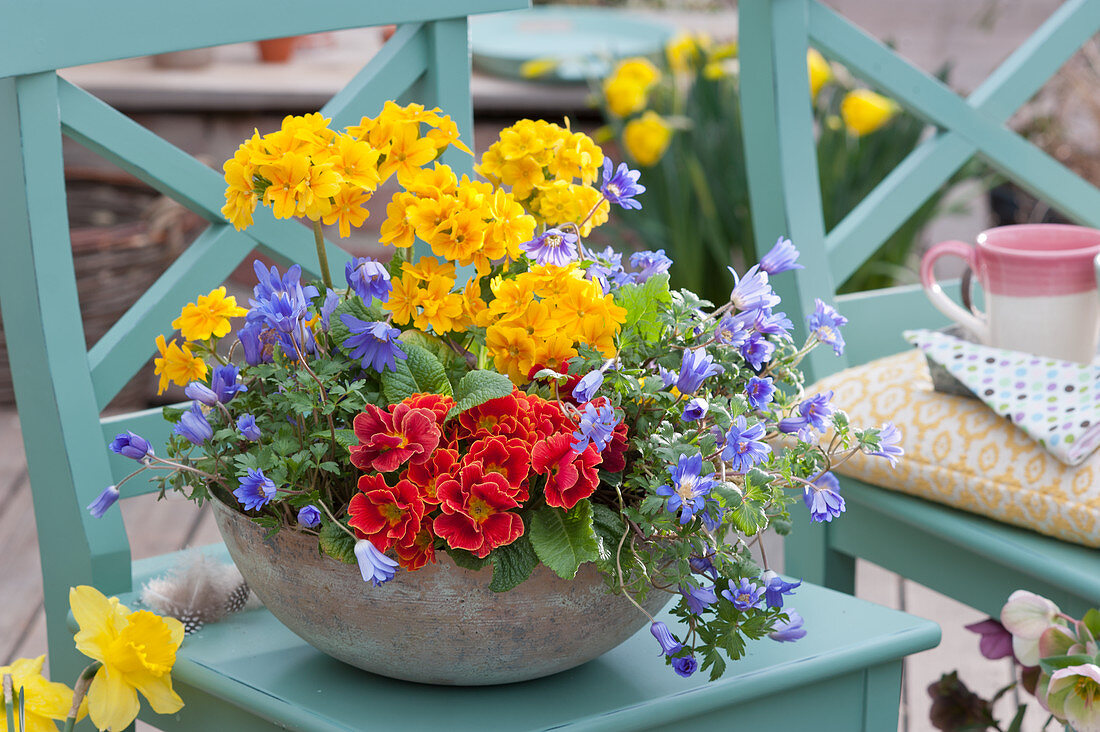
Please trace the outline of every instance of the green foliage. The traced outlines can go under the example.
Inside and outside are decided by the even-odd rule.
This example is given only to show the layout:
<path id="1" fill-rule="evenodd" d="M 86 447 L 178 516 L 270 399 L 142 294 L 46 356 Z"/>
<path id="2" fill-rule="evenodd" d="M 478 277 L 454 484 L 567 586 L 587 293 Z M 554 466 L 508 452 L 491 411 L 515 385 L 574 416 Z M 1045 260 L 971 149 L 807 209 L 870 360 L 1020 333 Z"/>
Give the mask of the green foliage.
<path id="1" fill-rule="evenodd" d="M 382 392 L 388 403 L 393 404 L 401 401 L 417 393 L 429 393 L 449 396 L 454 393 L 442 364 L 435 355 L 423 347 L 410 343 L 403 343 L 403 349 L 407 355 L 407 359 L 397 359 L 395 371 L 386 370 L 381 376 Z"/>
<path id="2" fill-rule="evenodd" d="M 540 561 L 564 579 L 573 579 L 581 564 L 588 561 L 595 561 L 600 558 L 600 548 L 593 526 L 593 514 L 592 507 L 588 500 L 583 500 L 567 512 L 563 509 L 545 506 L 535 511 L 531 518 L 529 533 L 530 542 Z"/>
<path id="3" fill-rule="evenodd" d="M 454 394 L 456 404 L 448 415 L 448 419 L 452 418 L 462 412 L 480 405 L 490 400 L 503 397 L 509 395 L 514 388 L 512 383 L 508 377 L 492 371 L 476 370 L 465 375 L 458 384 Z"/>
<path id="4" fill-rule="evenodd" d="M 527 536 L 523 535 L 510 544 L 500 547 L 492 552 L 490 556 L 493 568 L 492 580 L 489 586 L 493 592 L 505 592 L 514 588 L 526 580 L 539 562 L 539 558 L 536 554 Z"/>
<path id="5" fill-rule="evenodd" d="M 657 316 L 664 306 L 672 302 L 669 290 L 669 277 L 666 272 L 649 278 L 640 285 L 630 284 L 624 285 L 619 291 L 615 301 L 627 310 L 624 332 L 640 337 L 643 342 L 650 344 L 654 343 L 660 338 L 662 325 Z M 632 345 L 627 336 L 621 340 L 621 348 L 626 349 Z"/>
<path id="6" fill-rule="evenodd" d="M 482 569 L 490 563 L 489 557 L 481 558 L 477 557 L 467 550 L 460 549 L 456 549 L 448 547 L 446 551 L 458 567 L 474 571 L 478 571 Z"/>
<path id="7" fill-rule="evenodd" d="M 337 560 L 349 564 L 355 564 L 357 560 L 354 554 L 355 539 L 339 524 L 328 521 L 323 524 L 320 532 L 319 543 L 321 549 L 324 553 Z"/>

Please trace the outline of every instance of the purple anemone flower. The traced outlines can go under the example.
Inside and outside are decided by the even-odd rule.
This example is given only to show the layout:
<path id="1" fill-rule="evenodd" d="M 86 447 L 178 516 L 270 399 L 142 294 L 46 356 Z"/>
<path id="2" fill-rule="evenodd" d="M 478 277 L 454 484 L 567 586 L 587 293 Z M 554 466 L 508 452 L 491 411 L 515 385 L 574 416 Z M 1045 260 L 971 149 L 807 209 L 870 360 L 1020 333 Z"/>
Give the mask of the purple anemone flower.
<path id="1" fill-rule="evenodd" d="M 676 383 L 677 389 L 683 394 L 693 394 L 707 377 L 724 373 L 724 369 L 721 365 L 714 363 L 713 358 L 702 348 L 684 350 L 680 369 Z"/>
<path id="2" fill-rule="evenodd" d="M 755 311 L 756 315 L 752 322 L 752 328 L 759 333 L 769 335 L 774 335 L 789 339 L 793 324 L 784 312 L 773 313 L 771 308 L 762 308 Z"/>
<path id="3" fill-rule="evenodd" d="M 802 638 L 807 634 L 803 627 L 804 621 L 801 615 L 792 608 L 788 608 L 785 612 L 788 619 L 785 621 L 778 621 L 772 632 L 768 634 L 768 637 L 776 641 L 783 642 L 793 642 Z"/>
<path id="4" fill-rule="evenodd" d="M 796 263 L 800 254 L 789 238 L 781 236 L 771 250 L 760 260 L 759 265 L 762 270 L 773 276 L 779 273 L 795 269 L 804 269 L 803 265 Z"/>
<path id="5" fill-rule="evenodd" d="M 573 398 L 579 403 L 584 403 L 590 401 L 598 390 L 602 385 L 604 380 L 603 372 L 599 369 L 595 369 L 582 377 L 572 391 Z"/>
<path id="6" fill-rule="evenodd" d="M 345 266 L 345 278 L 348 285 L 363 301 L 369 307 L 375 298 L 382 302 L 386 302 L 392 290 L 391 277 L 385 266 L 372 258 L 362 257 L 347 262 Z"/>
<path id="7" fill-rule="evenodd" d="M 759 265 L 754 265 L 740 278 L 732 267 L 728 268 L 735 280 L 735 285 L 730 296 L 730 301 L 737 310 L 743 311 L 774 307 L 780 302 L 780 298 L 773 292 L 768 280 L 768 273 L 759 269 Z"/>
<path id="8" fill-rule="evenodd" d="M 727 315 L 722 317 L 717 326 L 715 332 L 715 337 L 720 344 L 736 348 L 742 346 L 746 341 L 750 335 L 750 331 L 743 318 Z"/>
<path id="9" fill-rule="evenodd" d="M 369 581 L 375 586 L 379 586 L 390 580 L 396 575 L 398 563 L 381 552 L 369 541 L 365 539 L 358 539 L 355 544 L 354 551 L 364 582 Z"/>
<path id="10" fill-rule="evenodd" d="M 707 400 L 700 397 L 696 397 L 689 400 L 682 413 L 682 418 L 685 422 L 696 421 L 705 416 L 708 411 L 709 407 Z"/>
<path id="11" fill-rule="evenodd" d="M 886 458 L 891 463 L 891 467 L 896 467 L 899 458 L 904 455 L 904 451 L 900 444 L 901 434 L 897 427 L 891 422 L 886 422 L 879 428 L 879 438 L 880 450 L 868 453 L 870 455 Z"/>
<path id="12" fill-rule="evenodd" d="M 753 332 L 741 346 L 739 350 L 744 359 L 754 370 L 759 371 L 765 363 L 769 361 L 774 353 L 775 349 L 775 345 L 759 333 Z"/>
<path id="13" fill-rule="evenodd" d="M 696 513 L 704 510 L 706 498 L 710 493 L 715 484 L 713 477 L 701 475 L 703 466 L 702 453 L 697 453 L 692 456 L 680 455 L 677 465 L 670 467 L 671 485 L 662 485 L 656 489 L 656 494 L 668 498 L 667 510 L 672 513 L 681 512 L 680 524 L 687 524 Z"/>
<path id="14" fill-rule="evenodd" d="M 746 396 L 749 403 L 754 409 L 761 410 L 765 409 L 767 405 L 771 403 L 776 390 L 771 377 L 751 377 L 746 384 Z"/>
<path id="15" fill-rule="evenodd" d="M 324 300 L 320 309 L 320 317 L 322 326 L 325 331 L 329 330 L 331 316 L 339 304 L 340 300 L 339 296 L 334 289 L 328 289 Z"/>
<path id="16" fill-rule="evenodd" d="M 211 380 L 211 389 L 220 403 L 225 404 L 232 400 L 237 394 L 247 392 L 247 388 L 242 384 L 238 383 L 239 372 L 236 364 L 227 364 L 214 368 Z"/>
<path id="17" fill-rule="evenodd" d="M 154 456 L 154 451 L 147 440 L 131 431 L 118 434 L 109 444 L 109 449 L 115 453 L 134 460 L 141 461 Z"/>
<path id="18" fill-rule="evenodd" d="M 247 440 L 253 441 L 257 441 L 262 437 L 261 432 L 256 423 L 255 416 L 247 413 L 239 416 L 236 425 L 237 430 L 241 437 Z"/>
<path id="19" fill-rule="evenodd" d="M 634 276 L 634 281 L 643 282 L 654 276 L 668 271 L 672 264 L 672 260 L 666 256 L 663 249 L 655 251 L 643 251 L 633 253 L 630 258 L 631 266 L 639 270 Z"/>
<path id="20" fill-rule="evenodd" d="M 245 361 L 248 365 L 252 366 L 271 361 L 271 354 L 267 351 L 261 336 L 264 327 L 260 322 L 248 323 L 238 330 L 237 334 L 243 350 Z"/>
<path id="21" fill-rule="evenodd" d="M 703 556 L 693 555 L 689 557 L 689 564 L 693 572 L 705 575 L 714 579 L 716 578 L 716 570 L 710 556 Z"/>
<path id="22" fill-rule="evenodd" d="M 634 282 L 634 275 L 626 272 L 622 262 L 622 255 L 609 246 L 601 252 L 595 254 L 595 261 L 586 269 L 586 277 L 599 283 L 605 293 L 610 292 L 623 286 Z"/>
<path id="23" fill-rule="evenodd" d="M 361 361 L 363 369 L 370 368 L 380 373 L 387 369 L 396 372 L 396 359 L 404 359 L 408 356 L 401 348 L 401 342 L 397 339 L 401 332 L 384 322 L 369 322 L 361 320 L 352 315 L 345 313 L 340 316 L 341 321 L 349 328 L 351 335 L 343 341 L 341 345 L 352 359 Z"/>
<path id="24" fill-rule="evenodd" d="M 298 524 L 308 528 L 315 528 L 319 526 L 321 521 L 321 515 L 319 510 L 314 506 L 310 504 L 305 506 L 300 509 L 297 515 Z"/>
<path id="25" fill-rule="evenodd" d="M 842 355 L 845 347 L 845 340 L 838 329 L 848 323 L 847 318 L 839 314 L 836 310 L 819 299 L 815 299 L 815 311 L 808 318 L 808 324 L 812 335 L 820 342 L 833 347 L 834 352 L 837 356 Z"/>
<path id="26" fill-rule="evenodd" d="M 107 511 L 112 506 L 118 501 L 120 494 L 115 485 L 110 485 L 101 492 L 93 502 L 86 507 L 89 513 L 96 518 L 101 518 Z"/>
<path id="27" fill-rule="evenodd" d="M 273 481 L 264 475 L 263 471 L 259 469 L 248 469 L 247 474 L 238 478 L 239 486 L 233 493 L 246 510 L 253 510 L 261 508 L 276 496 L 277 490 Z"/>
<path id="28" fill-rule="evenodd" d="M 691 676 L 698 668 L 698 664 L 693 655 L 672 658 L 671 664 L 675 672 L 682 677 L 686 678 Z"/>
<path id="29" fill-rule="evenodd" d="M 646 187 L 638 183 L 640 171 L 630 169 L 626 163 L 620 163 L 616 171 L 614 164 L 610 158 L 605 157 L 603 168 L 603 182 L 600 191 L 607 200 L 626 209 L 642 209 L 641 204 L 633 198 L 646 191 Z"/>
<path id="30" fill-rule="evenodd" d="M 783 608 L 783 596 L 793 594 L 793 591 L 801 585 L 801 581 L 791 583 L 784 580 L 774 571 L 768 570 L 762 575 L 761 579 L 764 583 L 765 602 L 768 608 Z"/>
<path id="31" fill-rule="evenodd" d="M 596 445 L 598 451 L 603 452 L 609 444 L 616 426 L 620 420 L 615 414 L 614 409 L 606 400 L 601 400 L 603 404 L 597 405 L 591 401 L 586 403 L 581 413 L 577 431 L 572 434 L 574 441 L 571 448 L 578 453 L 582 452 L 590 442 Z"/>
<path id="32" fill-rule="evenodd" d="M 666 624 L 660 621 L 656 621 L 651 624 L 650 632 L 656 638 L 662 649 L 663 655 L 670 656 L 680 651 L 683 646 L 672 634 Z"/>
<path id="33" fill-rule="evenodd" d="M 729 588 L 721 592 L 722 596 L 731 602 L 738 610 L 743 611 L 760 607 L 762 601 L 761 590 L 747 578 L 741 578 L 739 583 L 736 585 L 731 584 Z"/>
<path id="34" fill-rule="evenodd" d="M 825 472 L 813 481 L 813 486 L 805 486 L 803 499 L 813 522 L 830 522 L 846 510 L 845 502 L 840 493 L 839 480 L 830 472 Z"/>
<path id="35" fill-rule="evenodd" d="M 182 436 L 195 445 L 202 445 L 213 436 L 213 430 L 202 410 L 199 401 L 192 402 L 191 408 L 183 413 L 173 430 L 174 433 Z"/>
<path id="36" fill-rule="evenodd" d="M 565 266 L 576 258 L 578 238 L 576 234 L 560 230 L 552 227 L 532 240 L 521 244 L 520 248 L 539 265 L 552 265 L 561 267 Z"/>
<path id="37" fill-rule="evenodd" d="M 747 425 L 747 420 L 742 414 L 734 418 L 730 429 L 727 433 L 725 443 L 721 456 L 723 460 L 729 462 L 736 473 L 746 473 L 753 467 L 766 460 L 771 451 L 771 447 L 761 440 L 766 431 L 765 426 L 759 422 L 754 423 L 751 427 Z"/>
<path id="38" fill-rule="evenodd" d="M 800 403 L 796 410 L 799 416 L 784 418 L 778 423 L 778 429 L 782 432 L 789 434 L 797 432 L 800 440 L 807 442 L 813 441 L 815 431 L 823 431 L 827 429 L 829 420 L 835 411 L 830 402 L 834 392 L 830 390 L 822 393 L 816 394 Z"/>
<path id="39" fill-rule="evenodd" d="M 707 587 L 697 587 L 693 588 L 682 585 L 678 588 L 687 603 L 691 612 L 697 615 L 701 614 L 707 607 L 717 602 L 717 598 L 714 585 Z"/>

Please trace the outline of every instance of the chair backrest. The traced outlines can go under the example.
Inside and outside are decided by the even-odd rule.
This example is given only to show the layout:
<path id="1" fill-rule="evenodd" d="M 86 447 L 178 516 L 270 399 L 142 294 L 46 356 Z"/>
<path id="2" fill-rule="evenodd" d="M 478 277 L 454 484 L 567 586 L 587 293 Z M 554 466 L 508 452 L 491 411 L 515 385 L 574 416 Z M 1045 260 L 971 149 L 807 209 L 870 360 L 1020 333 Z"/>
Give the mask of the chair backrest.
<path id="1" fill-rule="evenodd" d="M 95 520 L 83 509 L 107 485 L 117 482 L 134 465 L 107 455 L 105 442 L 128 427 L 162 444 L 169 433 L 157 410 L 101 420 L 101 410 L 149 359 L 155 337 L 167 331 L 178 310 L 199 292 L 218 286 L 255 246 L 281 261 L 309 260 L 301 254 L 312 250 L 310 231 L 294 222 L 277 222 L 265 208 L 256 212 L 255 225 L 239 233 L 221 216 L 224 185 L 221 175 L 56 74 L 56 69 L 88 63 L 229 43 L 391 23 L 400 25 L 390 42 L 321 110 L 338 128 L 378 112 L 384 99 L 399 99 L 439 106 L 456 120 L 461 136 L 473 143 L 467 15 L 527 7 L 527 0 L 407 0 L 398 4 L 334 0 L 308 9 L 287 0 L 266 3 L 260 12 L 250 4 L 205 0 L 166 4 L 124 0 L 78 3 L 62 0 L 6 5 L 0 25 L 0 274 L 0 303 L 34 500 L 42 564 L 51 666 L 55 678 L 74 678 L 78 670 L 66 624 L 68 587 L 90 583 L 110 594 L 131 589 L 130 550 L 119 511 Z M 61 135 L 70 137 L 210 221 L 209 227 L 90 351 L 84 341 L 66 211 Z M 124 498 L 152 489 L 133 480 L 125 485 Z M 329 257 L 337 267 L 349 256 L 331 244 Z M 469 171 L 469 156 L 444 160 Z"/>
<path id="2" fill-rule="evenodd" d="M 1100 27 L 1100 0 L 1068 0 L 967 98 L 958 96 L 937 79 L 920 70 L 817 0 L 740 0 L 739 13 L 743 132 L 757 253 L 766 252 L 780 234 L 789 236 L 801 250 L 804 269 L 776 284 L 792 314 L 812 312 L 815 298 L 834 302 L 850 322 L 845 329 L 847 363 L 859 363 L 903 349 L 898 333 L 905 328 L 942 324 L 946 322 L 930 305 L 920 287 L 902 287 L 835 297 L 836 287 L 870 257 L 915 211 L 973 156 L 980 156 L 991 167 L 1081 224 L 1100 228 L 1100 191 L 1007 127 L 1005 123 Z M 935 127 L 934 131 L 831 231 L 825 232 L 817 165 L 806 55 L 812 45 Z M 808 365 L 814 378 L 843 367 L 846 362 L 819 348 Z"/>

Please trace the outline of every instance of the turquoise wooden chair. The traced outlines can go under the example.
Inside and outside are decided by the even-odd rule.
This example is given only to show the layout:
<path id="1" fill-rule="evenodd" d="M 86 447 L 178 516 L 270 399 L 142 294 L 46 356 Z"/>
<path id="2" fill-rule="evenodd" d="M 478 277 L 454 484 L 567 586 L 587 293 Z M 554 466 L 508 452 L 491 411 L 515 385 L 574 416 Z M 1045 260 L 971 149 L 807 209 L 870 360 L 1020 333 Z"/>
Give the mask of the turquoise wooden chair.
<path id="1" fill-rule="evenodd" d="M 978 155 L 992 167 L 1084 225 L 1100 228 L 1100 191 L 1004 126 L 1007 120 L 1100 26 L 1100 0 L 1068 0 L 972 94 L 962 99 L 937 80 L 914 67 L 817 0 L 741 0 L 740 11 L 741 86 L 746 154 L 757 251 L 765 252 L 780 234 L 788 235 L 798 244 L 806 268 L 776 282 L 790 312 L 811 312 L 815 298 L 833 302 L 850 321 L 845 328 L 847 364 L 862 363 L 903 350 L 902 329 L 946 325 L 919 287 L 902 287 L 836 298 L 835 285 L 842 282 L 972 156 Z M 1069 613 L 1100 605 L 1100 552 L 846 478 L 842 483 L 848 509 L 843 519 L 824 526 L 798 526 L 787 543 L 786 570 L 792 575 L 852 593 L 855 558 L 864 558 L 995 616 L 1010 592 L 1021 587 L 1050 597 Z M 805 58 L 810 44 L 935 126 L 935 134 L 923 142 L 837 226 L 824 231 Z M 809 368 L 817 379 L 847 365 L 819 348 Z"/>
<path id="2" fill-rule="evenodd" d="M 130 552 L 119 511 L 97 521 L 83 509 L 105 485 L 117 482 L 129 466 L 109 460 L 104 441 L 122 429 L 135 429 L 161 445 L 168 434 L 155 411 L 101 420 L 101 410 L 150 357 L 150 344 L 195 293 L 219 285 L 255 246 L 281 261 L 310 262 L 311 238 L 306 228 L 275 221 L 264 208 L 247 232 L 237 232 L 221 217 L 224 183 L 220 172 L 209 168 L 56 74 L 58 68 L 107 60 L 288 35 L 394 23 L 401 25 L 391 40 L 322 111 L 337 127 L 357 123 L 362 115 L 376 115 L 385 99 L 398 98 L 440 106 L 456 120 L 463 138 L 473 141 L 467 15 L 526 7 L 526 0 L 417 0 L 385 4 L 337 0 L 315 7 L 279 0 L 259 6 L 203 0 L 173 4 L 112 0 L 94 5 L 50 0 L 8 6 L 0 13 L 0 251 L 0 299 L 33 493 L 41 554 L 52 678 L 73 680 L 81 665 L 66 624 L 69 586 L 90 583 L 110 595 L 127 592 L 142 569 L 131 569 Z M 98 343 L 86 348 L 77 298 L 66 214 L 61 135 L 77 141 L 207 219 L 211 225 Z M 152 486 L 126 483 L 124 498 L 151 491 Z M 458 154 L 446 162 L 470 171 L 471 157 Z M 331 245 L 329 257 L 338 268 L 349 255 Z M 221 721 L 211 728 L 238 728 Z"/>

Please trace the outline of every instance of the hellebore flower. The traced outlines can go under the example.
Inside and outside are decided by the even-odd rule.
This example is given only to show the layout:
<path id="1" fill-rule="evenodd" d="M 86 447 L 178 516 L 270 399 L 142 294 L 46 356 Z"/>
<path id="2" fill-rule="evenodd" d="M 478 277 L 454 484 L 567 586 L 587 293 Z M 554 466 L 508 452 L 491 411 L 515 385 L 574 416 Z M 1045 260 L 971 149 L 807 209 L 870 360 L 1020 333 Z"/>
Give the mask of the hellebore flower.
<path id="1" fill-rule="evenodd" d="M 603 373 L 601 369 L 596 369 L 583 376 L 572 391 L 573 398 L 579 403 L 584 403 L 590 401 L 594 396 L 597 390 L 602 386 L 604 379 Z"/>
<path id="2" fill-rule="evenodd" d="M 306 505 L 300 509 L 297 515 L 298 524 L 308 528 L 315 528 L 320 525 L 321 519 L 320 511 L 314 505 Z"/>
<path id="3" fill-rule="evenodd" d="M 261 436 L 261 432 L 256 424 L 254 415 L 250 414 L 242 414 L 238 419 L 236 425 L 238 433 L 245 439 L 252 441 L 258 441 Z"/>
<path id="4" fill-rule="evenodd" d="M 101 518 L 110 507 L 114 505 L 120 497 L 120 493 L 115 485 L 110 485 L 102 491 L 92 503 L 87 506 L 87 509 L 92 516 L 96 518 Z"/>
<path id="5" fill-rule="evenodd" d="M 788 618 L 786 621 L 778 621 L 773 631 L 768 634 L 768 637 L 779 642 L 793 642 L 804 637 L 807 633 L 803 626 L 805 621 L 800 614 L 792 608 L 788 608 L 785 612 Z"/>
<path id="6" fill-rule="evenodd" d="M 796 263 L 800 254 L 789 238 L 780 236 L 773 248 L 759 261 L 760 269 L 772 276 L 787 271 L 795 269 L 804 269 L 803 265 Z"/>
<path id="7" fill-rule="evenodd" d="M 555 228 L 551 228 L 535 238 L 520 245 L 521 249 L 533 260 L 540 265 L 551 265 L 563 267 L 576 258 L 578 238 L 576 234 L 560 230 Z"/>
<path id="8" fill-rule="evenodd" d="M 982 621 L 964 626 L 968 630 L 981 636 L 979 643 L 980 652 L 986 659 L 995 660 L 1007 657 L 1012 655 L 1012 634 L 997 620 L 992 617 Z"/>
<path id="9" fill-rule="evenodd" d="M 276 496 L 277 490 L 272 480 L 264 475 L 261 469 L 248 469 L 247 474 L 238 478 L 240 486 L 233 493 L 246 510 L 253 510 L 261 508 Z"/>
<path id="10" fill-rule="evenodd" d="M 1100 732 L 1100 667 L 1093 662 L 1057 669 L 1051 676 L 1047 692 L 1047 705 L 1052 714 L 1058 719 L 1067 721 L 1078 732 Z"/>
<path id="11" fill-rule="evenodd" d="M 109 444 L 109 449 L 115 453 L 134 460 L 141 461 L 154 456 L 154 451 L 147 440 L 131 431 L 118 434 Z"/>
<path id="12" fill-rule="evenodd" d="M 364 257 L 347 262 L 345 266 L 345 277 L 349 287 L 362 299 L 367 306 L 371 305 L 374 298 L 382 302 L 386 302 L 392 290 L 391 277 L 385 266 L 372 258 Z"/>
<path id="13" fill-rule="evenodd" d="M 754 409 L 763 410 L 766 406 L 772 402 L 773 396 L 776 390 L 771 377 L 751 377 L 746 385 L 746 396 L 749 403 Z"/>
<path id="14" fill-rule="evenodd" d="M 396 358 L 405 359 L 408 355 L 400 348 L 401 342 L 397 339 L 401 332 L 384 322 L 371 322 L 363 321 L 350 314 L 345 313 L 340 316 L 341 321 L 349 328 L 351 335 L 343 341 L 342 345 L 351 359 L 360 360 L 363 368 L 370 368 L 380 373 L 387 369 L 396 372 Z"/>
<path id="15" fill-rule="evenodd" d="M 731 602 L 738 610 L 745 611 L 755 608 L 759 608 L 762 601 L 761 593 L 760 589 L 747 578 L 741 578 L 737 585 L 731 585 L 729 589 L 722 591 L 721 595 Z"/>
<path id="16" fill-rule="evenodd" d="M 651 624 L 650 631 L 661 646 L 664 655 L 671 656 L 681 650 L 683 646 L 672 634 L 666 624 L 660 621 L 656 621 Z"/>
<path id="17" fill-rule="evenodd" d="M 840 488 L 838 479 L 830 472 L 825 472 L 813 482 L 815 487 L 805 486 L 803 499 L 813 522 L 829 522 L 845 511 L 845 501 L 839 493 Z"/>
<path id="18" fill-rule="evenodd" d="M 724 368 L 720 365 L 714 363 L 712 357 L 702 348 L 695 349 L 685 349 L 683 353 L 680 371 L 676 382 L 677 389 L 684 394 L 693 394 L 707 377 L 724 373 Z"/>
<path id="19" fill-rule="evenodd" d="M 765 600 L 768 608 L 783 608 L 783 595 L 795 594 L 792 592 L 801 585 L 801 581 L 790 583 L 785 581 L 774 571 L 769 570 L 763 573 L 761 578 L 764 583 Z"/>
<path id="20" fill-rule="evenodd" d="M 742 415 L 738 415 L 734 420 L 730 429 L 726 435 L 725 446 L 722 451 L 722 459 L 730 463 L 736 473 L 746 473 L 754 466 L 764 461 L 771 452 L 771 447 L 760 439 L 765 435 L 765 428 L 763 424 L 758 422 L 749 427 L 746 418 Z"/>
<path id="21" fill-rule="evenodd" d="M 1002 624 L 1013 636 L 1012 642 L 1013 652 L 1017 660 L 1024 666 L 1037 666 L 1040 658 L 1039 644 L 1040 638 L 1047 629 L 1055 624 L 1056 619 L 1060 613 L 1058 606 L 1046 598 L 1024 590 L 1017 590 L 1011 594 L 1002 609 L 1000 619 Z"/>
<path id="22" fill-rule="evenodd" d="M 173 431 L 196 445 L 201 445 L 213 436 L 213 430 L 202 411 L 200 402 L 192 402 L 191 408 L 183 413 Z"/>
<path id="23" fill-rule="evenodd" d="M 847 318 L 839 314 L 836 310 L 819 299 L 815 299 L 815 311 L 808 318 L 809 331 L 822 343 L 832 346 L 836 355 L 842 355 L 845 347 L 845 342 L 838 328 L 848 323 Z"/>
<path id="24" fill-rule="evenodd" d="M 355 544 L 354 551 L 364 582 L 370 581 L 374 586 L 379 586 L 392 579 L 396 574 L 398 563 L 379 551 L 370 541 L 363 539 L 358 539 Z"/>
<path id="25" fill-rule="evenodd" d="M 625 209 L 642 209 L 641 204 L 633 198 L 645 192 L 646 187 L 637 183 L 640 176 L 640 171 L 630 169 L 626 163 L 620 163 L 616 170 L 611 158 L 605 157 L 603 169 L 603 183 L 600 191 L 609 202 L 619 205 Z"/>
<path id="26" fill-rule="evenodd" d="M 662 485 L 656 489 L 656 494 L 668 498 L 667 509 L 671 514 L 681 510 L 680 523 L 686 524 L 699 512 L 705 510 L 705 501 L 716 481 L 709 476 L 701 476 L 703 460 L 700 452 L 692 456 L 680 455 L 677 465 L 671 467 L 670 472 L 672 479 L 671 485 Z"/>

